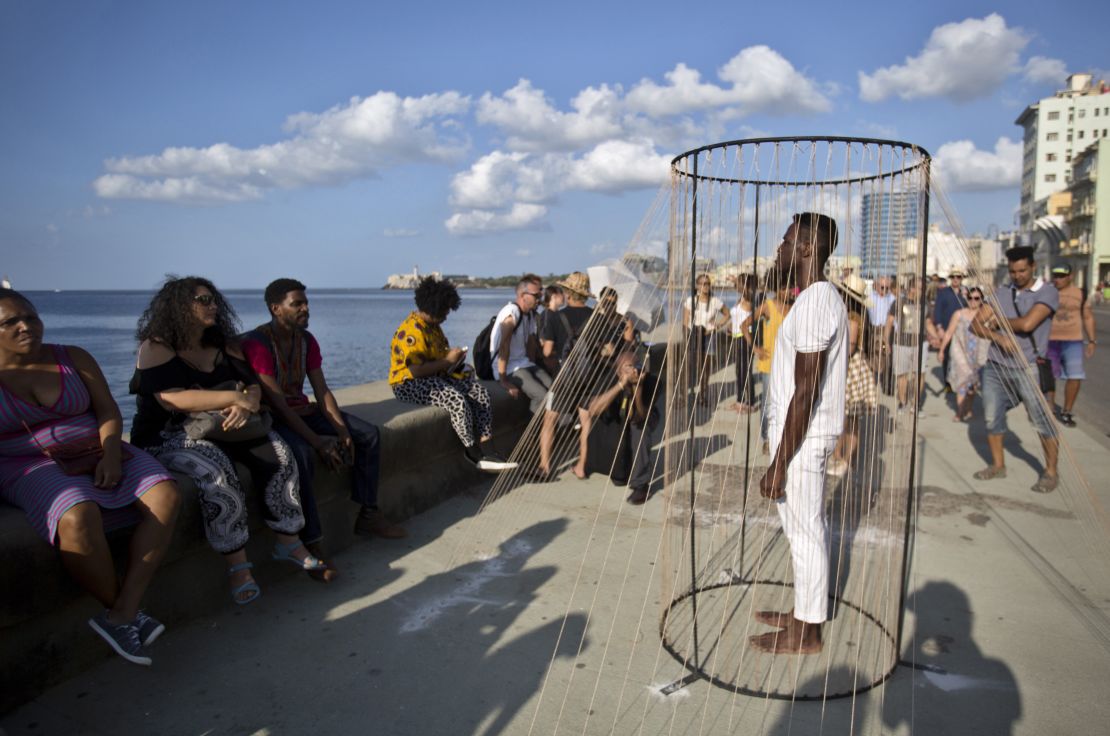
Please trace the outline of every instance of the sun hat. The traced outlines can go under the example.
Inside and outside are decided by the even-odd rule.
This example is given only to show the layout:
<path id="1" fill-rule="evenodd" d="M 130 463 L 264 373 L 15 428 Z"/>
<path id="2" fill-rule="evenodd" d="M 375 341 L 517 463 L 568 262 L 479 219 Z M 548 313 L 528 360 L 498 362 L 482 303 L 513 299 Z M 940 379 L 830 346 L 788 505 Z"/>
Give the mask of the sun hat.
<path id="1" fill-rule="evenodd" d="M 556 284 L 565 290 L 570 291 L 585 298 L 591 298 L 589 277 L 584 272 L 572 272 L 564 281 L 557 281 Z"/>

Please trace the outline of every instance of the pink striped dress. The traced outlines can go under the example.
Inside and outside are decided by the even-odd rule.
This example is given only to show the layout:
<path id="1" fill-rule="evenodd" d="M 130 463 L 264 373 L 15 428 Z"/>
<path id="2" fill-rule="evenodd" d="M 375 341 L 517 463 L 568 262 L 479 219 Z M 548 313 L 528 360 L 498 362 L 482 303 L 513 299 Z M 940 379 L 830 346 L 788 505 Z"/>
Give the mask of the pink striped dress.
<path id="1" fill-rule="evenodd" d="M 131 457 L 123 461 L 121 482 L 114 488 L 101 489 L 94 486 L 92 476 L 68 476 L 43 454 L 36 441 L 45 447 L 98 435 L 98 423 L 91 409 L 88 390 L 70 359 L 65 346 L 51 345 L 60 373 L 61 393 L 52 407 L 42 407 L 28 402 L 17 396 L 0 382 L 0 499 L 21 508 L 36 532 L 53 545 L 58 523 L 64 513 L 76 504 L 89 501 L 97 503 L 102 508 L 105 528 L 110 529 L 133 523 L 138 517 L 131 507 L 135 500 L 159 482 L 173 479 L 171 474 L 155 459 L 143 451 L 125 443 Z M 34 433 L 34 439 L 24 426 L 24 421 Z"/>

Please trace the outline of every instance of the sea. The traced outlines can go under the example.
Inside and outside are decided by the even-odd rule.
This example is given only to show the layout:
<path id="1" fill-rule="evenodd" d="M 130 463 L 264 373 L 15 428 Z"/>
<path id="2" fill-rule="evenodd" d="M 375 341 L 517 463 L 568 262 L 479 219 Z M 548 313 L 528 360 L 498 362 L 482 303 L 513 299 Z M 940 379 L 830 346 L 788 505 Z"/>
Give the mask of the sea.
<path id="1" fill-rule="evenodd" d="M 390 340 L 397 326 L 415 308 L 412 291 L 372 289 L 314 289 L 309 290 L 310 330 L 320 343 L 324 361 L 323 370 L 332 389 L 380 380 L 387 378 Z M 127 388 L 134 370 L 137 345 L 135 339 L 136 322 L 154 294 L 149 291 L 27 291 L 45 325 L 45 342 L 77 345 L 89 351 L 98 362 L 124 417 L 124 430 L 129 431 L 136 401 Z M 506 302 L 513 298 L 513 289 L 460 289 L 461 305 L 442 325 L 451 346 L 471 346 L 479 332 Z M 260 289 L 223 291 L 234 308 L 245 331 L 269 320 Z"/>

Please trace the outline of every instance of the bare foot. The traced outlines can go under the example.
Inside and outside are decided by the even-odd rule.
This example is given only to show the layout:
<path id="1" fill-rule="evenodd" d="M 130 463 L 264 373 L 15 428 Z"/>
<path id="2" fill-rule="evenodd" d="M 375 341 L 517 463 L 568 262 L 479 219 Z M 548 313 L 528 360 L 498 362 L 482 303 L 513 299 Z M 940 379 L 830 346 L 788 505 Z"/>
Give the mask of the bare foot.
<path id="1" fill-rule="evenodd" d="M 821 624 L 809 624 L 793 618 L 781 630 L 753 636 L 748 639 L 753 649 L 772 654 L 812 654 L 819 653 L 823 647 L 821 636 Z"/>
<path id="2" fill-rule="evenodd" d="M 753 616 L 754 620 L 763 624 L 780 628 L 784 628 L 789 625 L 794 619 L 792 612 L 784 612 L 764 610 L 765 611 L 756 611 Z"/>
<path id="3" fill-rule="evenodd" d="M 572 469 L 573 474 L 580 480 L 585 480 L 588 478 L 588 474 L 586 473 L 584 465 L 580 464 L 575 464 Z"/>

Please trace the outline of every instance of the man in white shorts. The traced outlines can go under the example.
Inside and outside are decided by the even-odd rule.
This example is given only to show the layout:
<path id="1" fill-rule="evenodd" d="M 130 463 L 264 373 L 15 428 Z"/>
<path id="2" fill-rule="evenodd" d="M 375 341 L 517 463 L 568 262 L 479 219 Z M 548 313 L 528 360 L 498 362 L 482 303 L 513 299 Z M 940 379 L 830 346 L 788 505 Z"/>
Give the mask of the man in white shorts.
<path id="1" fill-rule="evenodd" d="M 912 409 L 921 398 L 924 390 L 925 369 L 928 352 L 927 345 L 918 345 L 923 306 L 919 282 L 912 274 L 906 280 L 902 294 L 892 303 L 883 331 L 883 346 L 888 349 L 893 345 L 893 372 L 896 379 L 896 394 L 900 413 Z M 931 337 L 934 333 L 931 320 L 926 319 L 926 332 Z M 910 396 L 910 386 L 914 386 L 914 395 Z"/>
<path id="2" fill-rule="evenodd" d="M 826 462 L 844 428 L 848 349 L 847 311 L 837 289 L 824 278 L 825 265 L 837 242 L 837 225 L 831 217 L 814 213 L 796 214 L 778 250 L 776 268 L 801 291 L 779 330 L 771 368 L 768 417 L 772 461 L 759 486 L 762 495 L 775 501 L 790 549 L 794 576 L 794 607 L 790 612 L 757 611 L 755 619 L 778 630 L 750 637 L 750 643 L 756 649 L 771 653 L 813 654 L 822 650 L 822 623 L 827 619 L 829 579 L 829 538 L 824 506 Z"/>

